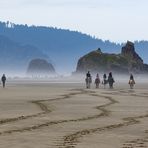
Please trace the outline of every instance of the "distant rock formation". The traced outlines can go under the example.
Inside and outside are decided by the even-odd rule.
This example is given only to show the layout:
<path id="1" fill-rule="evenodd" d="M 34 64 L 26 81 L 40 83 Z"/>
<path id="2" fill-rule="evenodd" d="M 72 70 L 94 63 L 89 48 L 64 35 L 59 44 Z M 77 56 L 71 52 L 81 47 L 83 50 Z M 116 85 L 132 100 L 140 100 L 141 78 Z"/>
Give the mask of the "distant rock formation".
<path id="1" fill-rule="evenodd" d="M 122 48 L 121 54 L 126 57 L 129 61 L 133 61 L 138 63 L 142 63 L 143 65 L 143 60 L 141 58 L 135 51 L 134 43 L 133 43 L 129 41 L 127 41 L 126 45 L 123 47 Z"/>
<path id="2" fill-rule="evenodd" d="M 113 54 L 103 53 L 100 48 L 96 50 L 91 52 L 84 56 L 79 59 L 76 70 L 76 73 L 83 73 L 89 71 L 87 70 L 94 72 L 102 72 L 102 73 L 111 71 L 115 73 L 128 73 L 132 72 L 137 73 L 143 73 L 147 72 L 148 74 L 148 65 L 143 63 L 143 61 L 140 56 L 136 53 L 134 45 L 135 44 L 129 41 L 128 41 L 124 47 L 122 47 L 121 54 Z"/>
<path id="3" fill-rule="evenodd" d="M 46 60 L 42 59 L 33 59 L 29 64 L 27 71 L 27 74 L 33 76 L 47 76 L 55 74 L 55 70 L 52 64 L 48 63 Z"/>
<path id="4" fill-rule="evenodd" d="M 129 41 L 127 41 L 126 45 L 123 47 L 122 48 L 121 55 L 125 57 L 128 62 L 128 67 L 129 71 L 138 73 L 147 72 L 148 72 L 147 69 L 148 65 L 143 63 L 143 61 L 141 57 L 137 54 L 135 50 L 134 43 L 133 43 Z"/>
<path id="5" fill-rule="evenodd" d="M 36 58 L 46 59 L 50 60 L 49 57 L 37 48 L 34 46 L 27 44 L 28 45 L 22 44 L 21 44 L 12 40 L 5 36 L 1 35 L 0 36 L 0 69 L 1 71 L 5 71 L 5 73 L 14 73 L 18 74 L 19 73 L 26 72 L 26 67 L 29 61 Z"/>
<path id="6" fill-rule="evenodd" d="M 118 53 L 121 48 L 122 44 L 114 43 L 108 40 L 97 39 L 97 38 L 87 34 L 76 31 L 67 30 L 54 27 L 36 26 L 35 24 L 31 26 L 20 24 L 15 24 L 8 22 L 0 22 L 0 35 L 6 36 L 6 37 L 15 42 L 20 44 L 21 46 L 25 45 L 29 45 L 34 46 L 30 48 L 22 47 L 15 47 L 15 45 L 11 45 L 8 41 L 7 44 L 1 44 L 1 38 L 0 41 L 0 70 L 6 72 L 7 74 L 7 68 L 9 73 L 10 69 L 12 72 L 10 73 L 16 72 L 16 69 L 21 70 L 24 74 L 24 69 L 26 70 L 27 63 L 31 60 L 37 58 L 45 59 L 53 61 L 56 66 L 56 70 L 60 72 L 65 73 L 65 71 L 69 73 L 73 71 L 80 56 L 84 55 L 92 50 L 90 49 L 96 49 L 99 47 L 104 50 L 104 52 Z M 137 49 L 136 51 L 140 54 L 145 62 L 148 63 L 148 57 L 147 59 L 148 51 L 148 41 L 141 40 L 143 41 L 135 41 L 135 46 Z M 3 65 L 5 65 L 6 70 L 3 67 Z M 7 49 L 7 53 L 6 51 L 5 47 Z"/>

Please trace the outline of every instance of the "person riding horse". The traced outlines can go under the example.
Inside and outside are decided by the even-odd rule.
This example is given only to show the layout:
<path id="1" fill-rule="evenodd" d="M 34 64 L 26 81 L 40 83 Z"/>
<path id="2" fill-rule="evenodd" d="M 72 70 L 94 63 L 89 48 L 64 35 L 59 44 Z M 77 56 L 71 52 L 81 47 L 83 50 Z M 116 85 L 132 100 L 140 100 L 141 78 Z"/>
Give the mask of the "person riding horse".
<path id="1" fill-rule="evenodd" d="M 107 83 L 108 83 L 106 74 L 103 75 L 103 79 L 102 84 L 104 85 L 104 89 Z"/>
<path id="2" fill-rule="evenodd" d="M 112 72 L 110 72 L 108 78 L 109 87 L 112 89 L 113 87 L 113 83 L 115 82 L 113 77 L 112 76 Z"/>
<path id="3" fill-rule="evenodd" d="M 86 84 L 86 88 L 90 88 L 90 84 L 92 83 L 92 80 L 90 72 L 88 71 L 86 75 L 86 80 L 85 78 Z"/>
<path id="4" fill-rule="evenodd" d="M 131 89 L 133 89 L 133 88 L 135 84 L 135 82 L 134 77 L 131 73 L 129 83 Z"/>
<path id="5" fill-rule="evenodd" d="M 99 88 L 100 81 L 99 74 L 97 74 L 96 77 L 95 81 L 96 87 L 97 88 Z"/>

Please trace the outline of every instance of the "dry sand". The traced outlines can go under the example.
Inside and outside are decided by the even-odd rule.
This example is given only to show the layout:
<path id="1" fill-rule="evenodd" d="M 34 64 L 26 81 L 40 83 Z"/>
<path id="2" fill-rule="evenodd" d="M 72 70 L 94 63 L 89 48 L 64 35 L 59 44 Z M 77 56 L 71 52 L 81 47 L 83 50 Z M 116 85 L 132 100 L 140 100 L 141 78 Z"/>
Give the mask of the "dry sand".
<path id="1" fill-rule="evenodd" d="M 85 89 L 85 84 L 81 83 L 57 83 L 21 81 L 13 82 L 9 82 L 6 89 L 0 88 L 0 148 L 77 148 L 148 148 L 148 83 L 137 84 L 134 90 L 130 90 L 128 84 L 117 84 L 114 89 L 103 89 L 103 86 L 99 89 L 95 89 L 94 86 L 90 89 Z"/>

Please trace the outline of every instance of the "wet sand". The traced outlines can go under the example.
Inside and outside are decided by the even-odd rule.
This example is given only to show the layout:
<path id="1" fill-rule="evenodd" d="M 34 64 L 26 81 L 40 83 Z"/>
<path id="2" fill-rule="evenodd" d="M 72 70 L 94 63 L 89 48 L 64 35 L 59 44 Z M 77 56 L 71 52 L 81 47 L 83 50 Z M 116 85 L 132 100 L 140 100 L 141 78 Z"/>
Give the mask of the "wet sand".
<path id="1" fill-rule="evenodd" d="M 94 85 L 91 89 L 85 89 L 85 84 L 81 83 L 72 83 L 68 82 L 56 83 L 52 82 L 52 83 L 37 81 L 35 82 L 27 81 L 8 82 L 6 89 L 0 88 L 0 147 L 5 148 L 11 147 L 12 148 L 99 148 L 147 148 L 148 146 L 148 84 L 146 83 L 137 84 L 133 90 L 130 90 L 128 84 L 124 83 L 116 85 L 114 89 L 103 89 L 102 85 L 100 89 L 95 89 Z"/>

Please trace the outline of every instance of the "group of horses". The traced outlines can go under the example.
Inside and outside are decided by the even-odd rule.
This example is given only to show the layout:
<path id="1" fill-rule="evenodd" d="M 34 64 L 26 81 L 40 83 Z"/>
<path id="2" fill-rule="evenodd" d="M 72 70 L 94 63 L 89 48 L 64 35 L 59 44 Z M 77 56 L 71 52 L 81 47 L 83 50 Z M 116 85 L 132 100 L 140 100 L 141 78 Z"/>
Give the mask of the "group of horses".
<path id="1" fill-rule="evenodd" d="M 91 88 L 91 83 L 92 83 L 92 77 L 86 77 L 85 82 L 86 82 L 86 88 L 89 89 Z M 131 79 L 129 80 L 129 83 L 128 83 L 130 87 L 130 89 L 133 89 L 134 88 L 135 82 L 134 79 Z M 95 85 L 96 85 L 96 88 L 99 88 L 99 84 L 100 84 L 100 79 L 98 79 L 97 78 L 95 79 Z M 106 86 L 109 83 L 108 80 L 105 79 L 102 81 L 102 84 L 103 84 L 104 88 L 106 88 Z M 113 88 L 113 84 L 111 85 L 109 84 L 110 88 Z M 114 83 L 114 82 L 113 82 Z"/>

